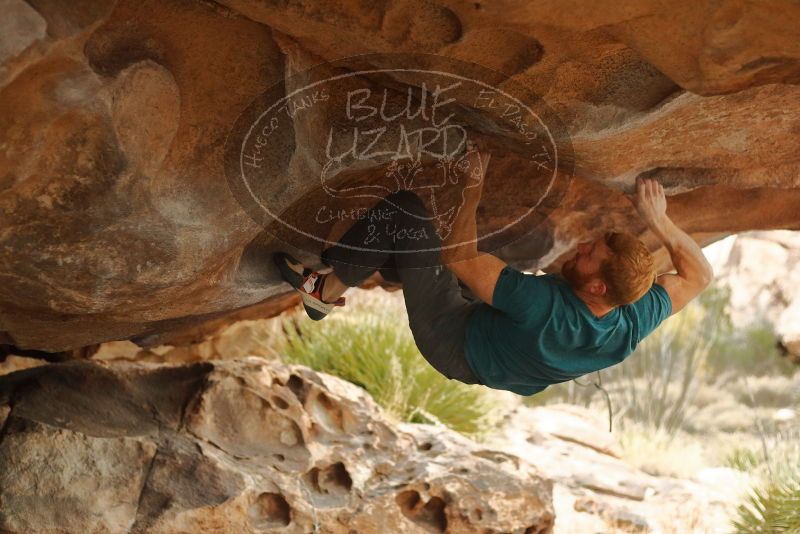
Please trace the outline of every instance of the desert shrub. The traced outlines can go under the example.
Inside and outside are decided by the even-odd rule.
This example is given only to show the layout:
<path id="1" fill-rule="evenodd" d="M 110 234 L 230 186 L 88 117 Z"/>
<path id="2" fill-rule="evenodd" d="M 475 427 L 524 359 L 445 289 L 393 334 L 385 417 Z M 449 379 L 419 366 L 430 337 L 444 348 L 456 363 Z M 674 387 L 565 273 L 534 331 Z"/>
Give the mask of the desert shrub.
<path id="1" fill-rule="evenodd" d="M 761 451 L 756 450 L 751 447 L 737 447 L 725 457 L 723 463 L 726 467 L 730 467 L 745 472 L 750 472 L 760 465 L 763 460 Z"/>
<path id="2" fill-rule="evenodd" d="M 338 376 L 365 389 L 386 412 L 398 421 L 441 424 L 474 439 L 483 439 L 498 426 L 502 418 L 511 407 L 493 390 L 448 379 L 435 370 L 419 353 L 408 325 L 407 316 L 402 301 L 384 293 L 361 294 L 359 298 L 348 297 L 348 310 L 338 310 L 322 321 L 311 321 L 303 313 L 289 314 L 284 320 L 284 340 L 276 350 L 283 362 L 307 365 L 318 371 Z"/>
<path id="3" fill-rule="evenodd" d="M 685 429 L 690 432 L 701 434 L 711 431 L 728 433 L 742 431 L 753 431 L 756 420 L 756 415 L 753 410 L 731 398 L 725 399 L 712 403 L 694 412 L 691 419 L 686 422 Z"/>
<path id="4" fill-rule="evenodd" d="M 774 432 L 762 433 L 760 447 L 751 446 L 743 449 L 738 455 L 729 456 L 728 460 L 732 465 L 746 469 L 757 476 L 757 481 L 751 489 L 750 494 L 738 508 L 732 523 L 737 533 L 769 533 L 778 532 L 795 533 L 800 532 L 800 423 L 795 422 Z"/>
<path id="5" fill-rule="evenodd" d="M 776 407 L 774 408 L 790 407 L 800 402 L 800 382 L 792 377 L 780 375 L 773 376 L 766 375 L 762 376 L 753 376 L 737 380 L 730 385 L 730 389 L 740 403 L 751 406 Z"/>
<path id="6" fill-rule="evenodd" d="M 760 429 L 769 432 L 776 431 L 779 425 L 772 419 L 777 408 L 789 408 L 796 405 L 800 399 L 800 372 L 795 377 L 773 376 L 750 377 L 746 375 L 736 377 L 720 376 L 714 384 L 707 384 L 699 389 L 693 402 L 694 411 L 685 428 L 692 432 L 705 432 L 712 430 L 727 432 L 744 431 L 754 432 Z"/>
<path id="7" fill-rule="evenodd" d="M 789 376 L 797 370 L 797 366 L 781 356 L 777 344 L 777 338 L 772 326 L 765 322 L 759 321 L 746 328 L 734 330 L 724 336 L 725 342 L 714 354 L 709 363 L 714 369 L 733 368 L 737 370 L 739 375 L 746 374 L 750 376 L 778 375 Z"/>
<path id="8" fill-rule="evenodd" d="M 746 501 L 738 507 L 736 517 L 732 520 L 732 525 L 738 534 L 796 533 L 800 532 L 800 473 L 796 472 L 792 475 L 774 478 L 754 488 Z"/>
<path id="9" fill-rule="evenodd" d="M 727 385 L 731 380 L 731 375 L 722 375 L 712 378 L 707 376 L 706 381 L 696 389 L 692 405 L 700 412 L 707 407 L 722 403 L 734 404 L 738 404 L 737 397 Z"/>
<path id="10" fill-rule="evenodd" d="M 700 469 L 710 464 L 706 451 L 701 441 L 682 431 L 670 432 L 662 428 L 655 429 L 647 424 L 623 419 L 618 427 L 617 438 L 621 448 L 624 460 L 631 465 L 649 474 L 656 476 L 669 476 L 683 478 L 690 478 Z"/>
<path id="11" fill-rule="evenodd" d="M 717 318 L 718 340 L 707 361 L 709 370 L 713 375 L 733 370 L 738 375 L 746 374 L 752 376 L 758 376 L 768 374 L 792 375 L 798 368 L 787 359 L 781 357 L 774 328 L 762 317 L 756 317 L 750 325 L 744 328 L 735 328 L 726 309 L 730 300 L 730 288 L 724 284 L 714 283 L 698 297 L 698 301 L 710 315 Z"/>

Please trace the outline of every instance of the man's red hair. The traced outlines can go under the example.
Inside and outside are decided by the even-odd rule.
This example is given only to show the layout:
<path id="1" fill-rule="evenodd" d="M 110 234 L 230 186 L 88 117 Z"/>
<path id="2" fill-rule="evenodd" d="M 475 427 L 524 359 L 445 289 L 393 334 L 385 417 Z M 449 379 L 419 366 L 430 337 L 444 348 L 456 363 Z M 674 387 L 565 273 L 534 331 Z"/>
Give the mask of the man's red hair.
<path id="1" fill-rule="evenodd" d="M 607 287 L 606 300 L 610 306 L 618 306 L 633 303 L 643 296 L 650 288 L 655 281 L 657 275 L 654 257 L 642 241 L 628 233 L 610 232 L 605 235 L 605 242 L 611 250 L 611 255 L 600 267 L 600 275 Z"/>

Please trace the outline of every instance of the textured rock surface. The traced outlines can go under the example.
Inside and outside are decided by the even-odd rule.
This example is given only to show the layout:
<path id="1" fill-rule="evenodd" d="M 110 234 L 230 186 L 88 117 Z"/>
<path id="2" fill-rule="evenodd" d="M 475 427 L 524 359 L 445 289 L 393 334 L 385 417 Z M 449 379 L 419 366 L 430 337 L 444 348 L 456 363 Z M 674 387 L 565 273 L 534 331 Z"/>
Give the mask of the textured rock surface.
<path id="1" fill-rule="evenodd" d="M 608 229 L 628 229 L 657 246 L 621 195 L 640 173 L 660 179 L 670 196 L 669 214 L 703 245 L 729 233 L 751 229 L 800 228 L 800 86 L 799 4 L 791 1 L 664 2 L 564 0 L 340 2 L 267 3 L 251 0 L 157 2 L 84 0 L 70 3 L 5 0 L 0 39 L 0 343 L 59 352 L 108 340 L 151 336 L 181 328 L 284 293 L 264 253 L 277 243 L 258 239 L 261 228 L 248 217 L 229 191 L 223 167 L 224 143 L 238 115 L 268 87 L 292 73 L 326 61 L 364 53 L 419 52 L 472 61 L 495 70 L 542 97 L 556 111 L 572 141 L 574 176 L 559 203 L 532 235 L 500 249 L 501 256 L 521 266 L 555 269 L 575 242 Z M 510 213 L 527 205 L 517 181 L 518 148 L 510 139 L 485 134 L 496 143 L 479 225 L 493 229 Z M 296 124 L 292 164 L 316 164 L 320 124 Z M 294 189 L 278 174 L 277 186 L 294 194 L 310 193 L 302 183 Z M 475 110 L 474 124 L 488 124 L 493 117 L 487 110 Z M 372 169 L 361 168 L 357 178 L 368 180 Z"/>
<path id="2" fill-rule="evenodd" d="M 719 532 L 752 482 L 745 474 L 728 468 L 702 468 L 689 479 L 649 475 L 621 459 L 617 432 L 609 434 L 604 418 L 577 406 L 561 405 L 531 408 L 518 404 L 487 444 L 479 445 L 447 430 L 428 425 L 396 424 L 388 420 L 361 389 L 329 375 L 254 359 L 164 367 L 147 363 L 100 365 L 82 362 L 53 364 L 0 377 L 0 529 L 4 532 L 205 532 L 315 532 L 374 532 L 549 532 L 560 533 L 624 531 L 673 532 Z"/>
<path id="3" fill-rule="evenodd" d="M 552 480 L 554 505 L 556 513 L 554 534 L 568 534 L 583 532 L 728 532 L 729 519 L 753 483 L 747 474 L 728 468 L 702 468 L 689 479 L 650 475 L 619 458 L 618 430 L 609 434 L 607 421 L 579 406 L 560 404 L 533 408 L 519 406 L 509 417 L 501 432 L 494 436 L 488 443 L 533 464 Z"/>
<path id="4" fill-rule="evenodd" d="M 734 236 L 719 245 L 719 250 L 714 260 L 715 274 L 719 283 L 730 288 L 731 296 L 729 310 L 733 324 L 739 328 L 746 328 L 758 323 L 765 323 L 773 328 L 782 346 L 794 360 L 800 362 L 800 233 L 785 231 L 763 231 Z"/>
<path id="5" fill-rule="evenodd" d="M 0 376 L 0 531 L 10 533 L 51 532 L 280 532 L 295 533 L 410 532 L 550 532 L 553 524 L 552 484 L 527 463 L 510 454 L 483 447 L 452 432 L 430 426 L 392 423 L 359 387 L 303 367 L 274 364 L 258 358 L 241 360 L 171 367 L 143 363 L 104 365 L 87 362 L 53 364 Z"/>

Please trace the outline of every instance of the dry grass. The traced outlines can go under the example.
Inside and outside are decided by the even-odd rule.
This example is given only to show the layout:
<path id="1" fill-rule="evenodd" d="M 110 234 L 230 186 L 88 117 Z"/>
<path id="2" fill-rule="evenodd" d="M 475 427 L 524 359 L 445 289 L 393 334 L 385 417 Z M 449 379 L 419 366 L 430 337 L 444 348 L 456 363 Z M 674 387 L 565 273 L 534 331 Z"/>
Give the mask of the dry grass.
<path id="1" fill-rule="evenodd" d="M 704 441 L 683 431 L 679 431 L 672 434 L 663 429 L 654 429 L 646 425 L 632 421 L 625 421 L 616 432 L 623 454 L 623 458 L 632 465 L 654 476 L 668 476 L 680 478 L 690 478 L 700 469 L 715 465 L 715 459 L 709 455 L 709 451 Z"/>

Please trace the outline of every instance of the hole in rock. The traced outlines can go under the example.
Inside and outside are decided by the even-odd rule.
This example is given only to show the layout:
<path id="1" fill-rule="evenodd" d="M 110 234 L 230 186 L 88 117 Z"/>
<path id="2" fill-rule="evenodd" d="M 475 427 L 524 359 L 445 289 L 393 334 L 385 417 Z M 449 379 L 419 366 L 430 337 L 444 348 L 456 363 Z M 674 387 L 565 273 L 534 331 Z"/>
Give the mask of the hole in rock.
<path id="1" fill-rule="evenodd" d="M 273 395 L 272 400 L 275 406 L 276 406 L 280 409 L 286 409 L 290 406 L 289 405 L 285 400 L 279 397 Z"/>
<path id="2" fill-rule="evenodd" d="M 291 520 L 291 509 L 288 503 L 283 496 L 277 493 L 261 493 L 251 505 L 248 510 L 248 514 L 254 526 L 258 528 L 278 527 L 287 526 Z"/>
<path id="3" fill-rule="evenodd" d="M 418 450 L 422 451 L 426 451 L 431 450 L 433 446 L 432 443 L 428 442 L 426 442 L 420 445 L 419 444 Z"/>
<path id="4" fill-rule="evenodd" d="M 84 54 L 88 61 L 89 66 L 96 72 L 104 76 L 113 76 L 128 66 L 141 61 L 150 60 L 161 65 L 167 64 L 163 57 L 166 57 L 164 44 L 152 38 L 143 39 L 141 34 L 132 28 L 113 28 L 101 27 L 91 34 L 84 46 Z"/>
<path id="5" fill-rule="evenodd" d="M 287 382 L 287 386 L 298 399 L 302 405 L 304 404 L 306 399 L 307 393 L 307 388 L 305 383 L 302 378 L 294 374 L 292 374 Z"/>
<path id="6" fill-rule="evenodd" d="M 309 485 L 316 493 L 323 494 L 339 493 L 338 494 L 348 493 L 352 487 L 352 480 L 346 468 L 341 461 L 321 469 L 316 467 L 310 470 L 306 475 L 306 480 Z"/>
<path id="7" fill-rule="evenodd" d="M 553 524 L 553 521 L 547 521 L 540 525 L 534 525 L 527 527 L 523 534 L 543 534 L 547 532 L 551 532 Z"/>
<path id="8" fill-rule="evenodd" d="M 445 532 L 447 529 L 447 518 L 445 512 L 445 501 L 439 497 L 432 497 L 427 503 L 423 503 L 420 495 L 417 491 L 411 490 L 400 492 L 396 497 L 396 502 L 400 508 L 404 516 L 423 528 L 429 531 L 436 532 Z"/>
<path id="9" fill-rule="evenodd" d="M 346 468 L 342 462 L 337 462 L 321 472 L 320 475 L 320 487 L 329 487 L 340 488 L 345 491 L 349 492 L 352 487 L 352 480 Z"/>

